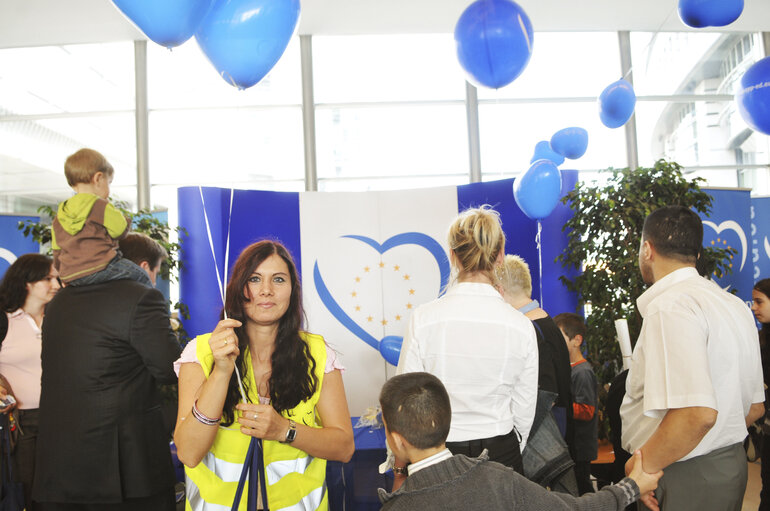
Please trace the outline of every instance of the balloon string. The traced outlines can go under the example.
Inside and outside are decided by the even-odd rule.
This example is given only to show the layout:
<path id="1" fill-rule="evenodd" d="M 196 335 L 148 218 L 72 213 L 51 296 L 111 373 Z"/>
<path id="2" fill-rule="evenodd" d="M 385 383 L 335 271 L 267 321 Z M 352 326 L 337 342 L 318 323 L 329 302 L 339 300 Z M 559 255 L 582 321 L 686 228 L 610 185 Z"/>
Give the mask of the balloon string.
<path id="1" fill-rule="evenodd" d="M 543 281 L 542 258 L 542 252 L 541 237 L 542 225 L 540 219 L 537 222 L 538 229 L 535 240 L 537 245 L 539 264 L 539 277 L 540 299 L 540 303 L 541 307 L 544 307 L 543 294 L 543 286 L 542 279 Z"/>
<path id="2" fill-rule="evenodd" d="M 228 319 L 227 311 L 225 307 L 226 301 L 226 288 L 220 275 L 219 269 L 216 258 L 214 244 L 204 198 L 201 185 L 199 189 L 203 211 L 205 224 L 216 275 L 221 299 L 223 304 L 223 313 L 224 319 Z M 231 188 L 228 222 L 228 228 L 225 251 L 224 278 L 226 283 L 227 275 L 227 266 L 229 255 L 230 231 L 234 190 Z M 247 403 L 246 394 L 242 383 L 242 379 L 237 364 L 234 366 L 241 396 L 243 403 Z"/>

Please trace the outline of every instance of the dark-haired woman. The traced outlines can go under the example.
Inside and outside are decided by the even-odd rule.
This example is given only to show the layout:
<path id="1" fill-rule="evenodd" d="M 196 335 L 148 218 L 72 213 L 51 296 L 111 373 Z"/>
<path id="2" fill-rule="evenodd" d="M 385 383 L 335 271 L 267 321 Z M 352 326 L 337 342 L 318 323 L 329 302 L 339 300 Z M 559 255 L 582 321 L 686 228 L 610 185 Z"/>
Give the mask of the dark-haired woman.
<path id="1" fill-rule="evenodd" d="M 766 399 L 765 404 L 766 413 L 763 422 L 763 438 L 761 454 L 761 469 L 762 489 L 760 495 L 759 511 L 770 511 L 770 401 L 768 397 L 770 382 L 770 277 L 757 282 L 752 291 L 752 310 L 757 320 L 762 326 L 759 333 L 759 338 L 765 386 Z"/>
<path id="2" fill-rule="evenodd" d="M 19 257 L 7 270 L 0 285 L 0 306 L 7 322 L 7 331 L 0 346 L 0 400 L 12 395 L 16 402 L 5 407 L 2 412 L 7 413 L 15 407 L 21 433 L 14 451 L 15 478 L 23 484 L 26 510 L 30 511 L 37 508 L 31 498 L 35 466 L 35 454 L 38 426 L 38 411 L 41 388 L 41 328 L 45 307 L 60 288 L 58 274 L 49 257 L 39 254 L 26 254 Z"/>
<path id="3" fill-rule="evenodd" d="M 174 437 L 180 460 L 186 465 L 188 505 L 194 510 L 221 509 L 232 505 L 238 481 L 251 437 L 262 438 L 267 502 L 262 502 L 260 490 L 258 508 L 309 510 L 328 509 L 325 485 L 325 460 L 349 461 L 354 449 L 353 434 L 339 365 L 335 365 L 335 356 L 320 336 L 301 330 L 303 317 L 300 285 L 294 263 L 284 246 L 270 241 L 262 241 L 245 248 L 236 262 L 227 290 L 225 309 L 229 319 L 222 320 L 211 334 L 202 335 L 188 345 L 179 362 L 179 413 Z M 241 402 L 235 366 L 240 372 L 248 403 Z"/>

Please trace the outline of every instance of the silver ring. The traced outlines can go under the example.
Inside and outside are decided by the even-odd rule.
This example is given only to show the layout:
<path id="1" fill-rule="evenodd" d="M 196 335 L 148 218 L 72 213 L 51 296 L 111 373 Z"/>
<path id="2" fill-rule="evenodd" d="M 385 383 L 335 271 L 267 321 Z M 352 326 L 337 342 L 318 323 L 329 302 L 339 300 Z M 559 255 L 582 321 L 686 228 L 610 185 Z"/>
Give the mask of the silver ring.
<path id="1" fill-rule="evenodd" d="M 224 340 L 224 345 L 226 346 L 228 344 L 229 340 L 227 339 Z"/>
<path id="2" fill-rule="evenodd" d="M 256 412 L 255 411 L 253 419 L 256 420 L 258 417 L 258 413 Z"/>

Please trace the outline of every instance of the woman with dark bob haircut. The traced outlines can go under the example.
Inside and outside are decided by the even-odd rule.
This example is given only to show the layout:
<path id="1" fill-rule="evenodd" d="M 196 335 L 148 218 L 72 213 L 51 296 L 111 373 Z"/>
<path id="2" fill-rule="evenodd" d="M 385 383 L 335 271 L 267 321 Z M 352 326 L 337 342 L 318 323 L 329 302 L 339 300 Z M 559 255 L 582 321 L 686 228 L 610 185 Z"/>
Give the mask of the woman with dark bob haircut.
<path id="1" fill-rule="evenodd" d="M 41 357 L 41 327 L 46 306 L 60 288 L 58 273 L 54 267 L 51 258 L 40 254 L 26 254 L 21 256 L 8 268 L 0 284 L 0 308 L 5 315 L 0 320 L 0 400 L 13 396 L 16 402 L 2 408 L 2 413 L 7 413 L 16 408 L 14 414 L 20 426 L 20 435 L 13 454 L 15 478 L 23 484 L 26 510 L 34 510 L 39 508 L 31 499 L 34 471 L 42 372 Z"/>
<path id="2" fill-rule="evenodd" d="M 260 241 L 245 248 L 235 263 L 227 288 L 225 305 L 226 319 L 221 320 L 212 333 L 199 336 L 189 343 L 177 364 L 179 368 L 179 413 L 174 437 L 179 459 L 186 465 L 188 506 L 196 510 L 232 505 L 238 481 L 251 437 L 262 439 L 267 502 L 262 502 L 262 491 L 258 491 L 258 508 L 327 509 L 328 501 L 325 489 L 325 460 L 349 461 L 354 449 L 353 434 L 339 365 L 335 354 L 320 336 L 304 331 L 301 287 L 294 262 L 285 247 L 275 241 Z M 241 401 L 240 384 L 246 393 L 247 403 Z M 239 383 L 235 366 L 241 375 Z"/>

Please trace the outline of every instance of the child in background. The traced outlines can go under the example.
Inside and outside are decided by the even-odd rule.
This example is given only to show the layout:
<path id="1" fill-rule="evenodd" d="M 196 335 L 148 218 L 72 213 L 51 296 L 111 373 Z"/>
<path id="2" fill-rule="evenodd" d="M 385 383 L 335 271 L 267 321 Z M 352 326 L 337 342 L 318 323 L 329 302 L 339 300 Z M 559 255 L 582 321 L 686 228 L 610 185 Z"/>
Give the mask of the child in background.
<path id="1" fill-rule="evenodd" d="M 57 214 L 53 221 L 52 240 L 54 263 L 64 283 L 76 286 L 94 284 L 113 280 L 130 279 L 152 286 L 147 273 L 134 263 L 121 257 L 117 242 L 129 232 L 129 222 L 108 200 L 114 169 L 102 154 L 92 149 L 81 149 L 67 158 L 65 162 L 65 174 L 68 183 L 77 194 L 59 205 Z"/>
<path id="2" fill-rule="evenodd" d="M 580 495 L 594 491 L 591 481 L 590 464 L 597 456 L 598 449 L 596 408 L 597 404 L 597 380 L 591 366 L 583 357 L 581 349 L 586 332 L 585 324 L 581 316 L 571 313 L 562 313 L 553 318 L 562 332 L 570 354 L 574 426 L 574 441 L 575 471 Z"/>

